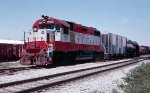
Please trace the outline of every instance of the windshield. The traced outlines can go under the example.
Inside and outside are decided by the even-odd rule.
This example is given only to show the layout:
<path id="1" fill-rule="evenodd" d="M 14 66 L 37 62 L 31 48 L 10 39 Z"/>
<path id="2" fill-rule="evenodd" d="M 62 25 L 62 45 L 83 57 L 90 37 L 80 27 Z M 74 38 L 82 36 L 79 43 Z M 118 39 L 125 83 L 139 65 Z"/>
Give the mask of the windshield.
<path id="1" fill-rule="evenodd" d="M 42 29 L 54 29 L 54 25 L 52 24 L 48 24 L 50 25 L 40 25 L 39 28 Z"/>

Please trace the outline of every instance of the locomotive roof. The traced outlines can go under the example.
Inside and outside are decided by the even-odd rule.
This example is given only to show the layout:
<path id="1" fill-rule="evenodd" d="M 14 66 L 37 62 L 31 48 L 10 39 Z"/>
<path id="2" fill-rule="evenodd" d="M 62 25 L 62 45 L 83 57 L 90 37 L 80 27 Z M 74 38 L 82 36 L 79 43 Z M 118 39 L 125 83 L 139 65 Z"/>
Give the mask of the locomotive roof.
<path id="1" fill-rule="evenodd" d="M 52 21 L 51 20 L 55 21 L 55 20 L 60 23 L 64 25 L 65 26 L 70 27 L 70 25 L 64 20 L 60 20 L 55 18 L 54 18 L 51 17 L 46 20 Z M 37 24 L 39 24 L 37 23 L 43 20 L 44 19 L 41 19 L 37 20 L 34 24 L 34 25 Z"/>
<path id="2" fill-rule="evenodd" d="M 59 22 L 68 27 L 70 27 L 70 25 L 64 20 L 59 20 L 57 19 Z"/>
<path id="3" fill-rule="evenodd" d="M 23 44 L 23 41 L 17 40 L 8 40 L 0 39 L 0 44 Z"/>
<path id="4" fill-rule="evenodd" d="M 96 31 L 100 31 L 99 32 L 101 31 L 97 29 L 92 27 L 88 27 L 81 24 L 77 24 L 77 23 L 64 20 L 57 19 L 55 18 L 42 15 L 42 19 L 37 20 L 33 25 L 33 26 L 38 25 L 40 25 L 38 23 L 43 20 L 52 21 L 56 21 L 67 27 L 71 27 L 70 23 L 72 23 L 76 25 L 80 26 L 86 29 L 87 28 L 88 29 L 92 29 Z"/>

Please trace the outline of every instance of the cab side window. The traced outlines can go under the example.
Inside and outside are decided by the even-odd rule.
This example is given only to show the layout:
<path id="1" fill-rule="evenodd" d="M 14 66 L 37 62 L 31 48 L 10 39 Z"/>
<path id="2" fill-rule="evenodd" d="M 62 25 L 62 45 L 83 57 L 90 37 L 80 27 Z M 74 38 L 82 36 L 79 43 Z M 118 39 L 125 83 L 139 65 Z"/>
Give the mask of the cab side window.
<path id="1" fill-rule="evenodd" d="M 69 34 L 69 28 L 68 27 L 64 27 L 63 35 L 64 34 Z"/>
<path id="2" fill-rule="evenodd" d="M 60 25 L 58 24 L 56 24 L 56 30 L 60 30 Z"/>
<path id="3" fill-rule="evenodd" d="M 46 29 L 46 26 L 41 25 L 40 28 L 41 29 Z"/>

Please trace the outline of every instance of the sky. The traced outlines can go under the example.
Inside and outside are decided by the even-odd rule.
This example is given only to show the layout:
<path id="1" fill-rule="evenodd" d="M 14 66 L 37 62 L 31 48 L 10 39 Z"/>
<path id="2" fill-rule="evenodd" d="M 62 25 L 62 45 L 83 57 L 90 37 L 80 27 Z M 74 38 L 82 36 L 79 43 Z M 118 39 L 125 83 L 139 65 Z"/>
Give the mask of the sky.
<path id="1" fill-rule="evenodd" d="M 23 32 L 26 31 L 30 31 L 28 30 L 32 28 L 33 23 L 37 20 L 41 18 L 41 15 L 45 15 L 59 19 L 64 20 L 66 20 L 78 23 L 86 26 L 93 27 L 99 29 L 102 33 L 107 31 L 116 34 L 124 36 L 130 39 L 139 43 L 139 45 L 145 45 L 150 46 L 150 0 L 0 0 L 0 39 L 4 39 L 23 40 Z"/>

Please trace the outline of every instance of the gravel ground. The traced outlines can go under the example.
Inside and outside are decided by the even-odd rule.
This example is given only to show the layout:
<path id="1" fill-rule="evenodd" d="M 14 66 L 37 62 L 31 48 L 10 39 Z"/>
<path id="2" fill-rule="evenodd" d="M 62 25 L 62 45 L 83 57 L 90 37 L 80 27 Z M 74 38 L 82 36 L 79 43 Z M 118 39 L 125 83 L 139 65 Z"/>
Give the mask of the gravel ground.
<path id="1" fill-rule="evenodd" d="M 48 68 L 34 69 L 28 70 L 18 71 L 20 72 L 13 74 L 15 75 L 4 75 L 1 77 L 0 78 L 0 84 L 10 82 L 21 80 L 23 80 L 37 77 L 50 75 L 58 73 L 70 71 L 79 69 L 93 67 L 107 64 L 112 63 L 118 62 L 126 60 L 130 60 L 128 59 L 123 59 L 125 60 L 113 61 L 104 62 L 88 63 L 81 64 L 66 66 L 60 66 L 53 68 Z"/>
<path id="2" fill-rule="evenodd" d="M 92 93 L 94 91 L 103 91 L 107 93 L 111 93 L 112 89 L 118 89 L 116 90 L 120 91 L 117 85 L 122 82 L 121 78 L 125 76 L 125 72 L 126 73 L 131 69 L 132 69 L 138 65 L 132 65 L 134 66 L 129 66 L 121 69 L 109 72 L 101 74 L 99 74 L 86 78 L 69 83 L 54 87 L 47 90 L 41 92 L 61 93 Z M 103 65 L 111 63 L 114 63 L 126 60 L 130 60 L 128 59 L 123 59 L 125 60 L 113 61 L 105 62 L 87 63 L 74 65 L 66 66 L 60 66 L 53 68 L 47 68 L 37 69 L 33 69 L 26 71 L 22 71 L 14 75 L 8 76 L 7 75 L 0 77 L 0 84 L 9 82 L 21 80 L 38 77 L 43 76 L 50 75 L 63 72 L 79 69 L 83 68 L 87 68 L 97 66 Z M 150 61 L 143 61 L 146 62 L 150 62 Z"/>
<path id="3" fill-rule="evenodd" d="M 42 92 L 47 93 L 104 93 L 102 92 L 107 93 L 112 93 L 112 92 L 114 89 L 118 91 L 118 93 L 123 93 L 123 91 L 117 86 L 123 83 L 122 77 L 125 77 L 128 72 L 132 69 L 140 65 L 142 62 L 139 63 L 138 64 L 129 66 L 114 70 L 115 71 L 110 71 L 103 73 L 91 76 L 87 78 L 82 79 L 74 81 L 75 82 L 70 82 L 65 84 L 59 85 L 52 88 L 49 88 L 40 92 L 44 93 Z M 145 60 L 147 61 L 143 61 L 143 62 L 148 63 L 150 63 L 150 60 Z"/>
<path id="4" fill-rule="evenodd" d="M 6 62 L 0 62 L 0 69 L 8 68 L 21 67 L 28 67 L 24 65 L 22 65 L 18 62 L 20 61 L 18 60 L 19 61 Z"/>

